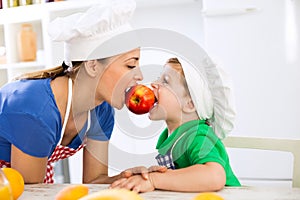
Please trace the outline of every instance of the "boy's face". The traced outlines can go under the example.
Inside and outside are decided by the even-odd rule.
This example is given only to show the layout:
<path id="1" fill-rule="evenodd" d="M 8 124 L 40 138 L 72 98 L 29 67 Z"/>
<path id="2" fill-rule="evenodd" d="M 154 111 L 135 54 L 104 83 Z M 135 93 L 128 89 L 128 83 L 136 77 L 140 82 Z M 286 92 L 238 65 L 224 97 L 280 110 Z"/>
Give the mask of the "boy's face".
<path id="1" fill-rule="evenodd" d="M 149 115 L 150 120 L 164 120 L 168 121 L 181 120 L 182 114 L 182 108 L 183 102 L 185 98 L 188 94 L 187 89 L 184 84 L 184 77 L 171 66 L 174 64 L 166 64 L 161 75 L 157 81 L 152 84 L 153 89 L 157 99 L 157 104 L 150 110 Z"/>

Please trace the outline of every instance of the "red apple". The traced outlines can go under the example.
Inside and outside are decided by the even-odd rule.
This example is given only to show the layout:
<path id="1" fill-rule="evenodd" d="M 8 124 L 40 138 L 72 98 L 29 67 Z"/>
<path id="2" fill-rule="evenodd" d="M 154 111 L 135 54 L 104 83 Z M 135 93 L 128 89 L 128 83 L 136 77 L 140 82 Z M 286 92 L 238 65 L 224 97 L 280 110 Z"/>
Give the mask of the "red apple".
<path id="1" fill-rule="evenodd" d="M 144 114 L 149 112 L 149 111 L 156 101 L 156 98 L 153 91 L 148 87 L 144 85 L 140 84 L 132 87 L 126 92 L 125 99 L 125 103 L 129 110 L 134 113 L 137 114 Z"/>

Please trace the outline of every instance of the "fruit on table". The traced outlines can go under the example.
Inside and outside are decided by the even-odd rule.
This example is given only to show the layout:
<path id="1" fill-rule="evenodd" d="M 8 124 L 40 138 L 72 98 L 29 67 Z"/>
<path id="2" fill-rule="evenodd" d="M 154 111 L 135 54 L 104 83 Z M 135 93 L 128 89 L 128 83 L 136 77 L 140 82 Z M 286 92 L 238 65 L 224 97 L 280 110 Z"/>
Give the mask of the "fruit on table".
<path id="1" fill-rule="evenodd" d="M 143 198 L 136 193 L 135 192 L 124 189 L 104 189 L 106 190 L 101 190 L 101 191 L 90 194 L 84 197 L 79 199 L 80 200 L 143 200 Z"/>
<path id="2" fill-rule="evenodd" d="M 205 193 L 200 193 L 193 198 L 192 200 L 224 200 L 223 198 L 215 193 L 209 192 L 203 192 Z"/>
<path id="3" fill-rule="evenodd" d="M 0 199 L 3 200 L 13 200 L 13 197 L 11 192 L 11 188 L 9 183 L 3 171 L 0 168 Z"/>
<path id="4" fill-rule="evenodd" d="M 156 101 L 156 98 L 153 91 L 148 87 L 144 85 L 140 84 L 132 87 L 126 92 L 125 97 L 125 103 L 129 110 L 134 113 L 137 114 L 144 114 L 148 112 L 150 112 L 149 111 Z"/>
<path id="5" fill-rule="evenodd" d="M 13 198 L 10 190 L 10 186 L 8 185 L 4 185 L 0 184 L 0 194 L 1 200 L 13 200 Z"/>
<path id="6" fill-rule="evenodd" d="M 59 191 L 55 197 L 55 200 L 77 200 L 82 197 L 88 195 L 89 189 L 86 185 L 81 184 L 79 185 L 71 185 L 66 187 Z"/>
<path id="7" fill-rule="evenodd" d="M 10 185 L 12 191 L 13 197 L 14 200 L 16 200 L 20 197 L 24 190 L 24 180 L 21 174 L 16 170 L 12 168 L 1 168 L 1 169 L 4 173 Z"/>

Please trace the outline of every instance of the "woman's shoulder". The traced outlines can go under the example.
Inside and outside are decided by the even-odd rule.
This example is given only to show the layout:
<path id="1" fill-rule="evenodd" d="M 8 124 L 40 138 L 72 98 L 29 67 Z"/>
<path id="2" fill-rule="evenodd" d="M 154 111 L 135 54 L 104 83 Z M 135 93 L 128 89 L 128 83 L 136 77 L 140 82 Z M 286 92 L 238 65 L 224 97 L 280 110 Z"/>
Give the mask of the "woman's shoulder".
<path id="1" fill-rule="evenodd" d="M 43 109 L 45 105 L 49 104 L 49 101 L 53 103 L 54 98 L 50 87 L 50 79 L 39 79 L 37 80 L 20 80 L 8 83 L 0 89 L 0 96 L 1 102 L 2 112 L 31 112 L 34 110 L 38 110 Z"/>
<path id="2" fill-rule="evenodd" d="M 109 103 L 105 102 L 103 102 L 103 103 L 95 107 L 95 111 L 97 114 L 97 116 L 110 115 L 108 116 L 112 115 L 113 117 L 114 113 L 114 109 Z"/>
<path id="3" fill-rule="evenodd" d="M 38 79 L 34 80 L 19 80 L 7 83 L 1 89 L 0 87 L 0 92 L 2 96 L 4 95 L 8 96 L 19 95 L 29 96 L 33 94 L 38 94 L 45 90 L 45 92 L 49 92 L 50 86 L 50 79 Z"/>

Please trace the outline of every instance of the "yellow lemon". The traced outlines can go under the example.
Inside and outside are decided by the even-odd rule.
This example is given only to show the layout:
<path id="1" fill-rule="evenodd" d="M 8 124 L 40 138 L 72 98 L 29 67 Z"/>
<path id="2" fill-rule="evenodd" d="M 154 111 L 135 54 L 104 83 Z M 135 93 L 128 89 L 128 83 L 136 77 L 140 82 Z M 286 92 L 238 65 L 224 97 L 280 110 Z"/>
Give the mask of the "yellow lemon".
<path id="1" fill-rule="evenodd" d="M 55 198 L 55 200 L 77 200 L 82 197 L 87 195 L 89 191 L 89 189 L 86 185 L 82 185 L 82 184 L 80 185 L 71 185 L 64 188 L 58 192 Z"/>
<path id="2" fill-rule="evenodd" d="M 215 193 L 209 192 L 203 192 L 205 193 L 200 193 L 191 200 L 224 200 L 223 198 Z"/>
<path id="3" fill-rule="evenodd" d="M 135 192 L 124 189 L 104 189 L 106 190 L 101 190 L 101 191 L 90 194 L 80 199 L 81 200 L 143 200 L 143 198 L 141 197 L 136 193 Z"/>
<path id="4" fill-rule="evenodd" d="M 1 168 L 5 175 L 10 185 L 12 191 L 13 197 L 14 200 L 18 199 L 20 197 L 24 190 L 24 180 L 21 174 L 16 170 L 12 168 Z"/>

